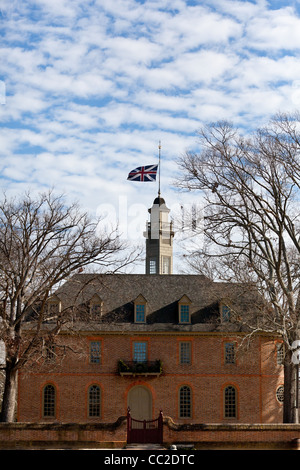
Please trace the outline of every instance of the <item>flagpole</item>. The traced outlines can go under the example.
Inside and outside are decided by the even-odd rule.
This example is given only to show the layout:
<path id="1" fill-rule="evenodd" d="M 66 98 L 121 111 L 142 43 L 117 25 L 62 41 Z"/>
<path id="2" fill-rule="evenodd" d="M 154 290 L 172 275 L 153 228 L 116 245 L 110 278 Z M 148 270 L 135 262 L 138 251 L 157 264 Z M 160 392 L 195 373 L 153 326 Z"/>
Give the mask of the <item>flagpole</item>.
<path id="1" fill-rule="evenodd" d="M 160 175 L 161 159 L 161 143 L 159 140 L 159 147 L 158 145 L 159 153 L 159 182 L 158 195 L 160 198 Z"/>

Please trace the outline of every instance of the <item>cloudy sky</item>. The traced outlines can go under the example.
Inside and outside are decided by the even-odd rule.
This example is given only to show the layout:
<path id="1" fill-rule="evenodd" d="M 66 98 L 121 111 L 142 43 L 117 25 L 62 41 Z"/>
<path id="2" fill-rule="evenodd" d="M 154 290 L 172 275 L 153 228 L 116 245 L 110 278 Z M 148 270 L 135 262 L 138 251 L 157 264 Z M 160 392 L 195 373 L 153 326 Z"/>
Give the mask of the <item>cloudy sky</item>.
<path id="1" fill-rule="evenodd" d="M 73 200 L 78 200 L 83 208 L 98 214 L 111 210 L 122 223 L 125 236 L 141 235 L 140 221 L 144 222 L 157 192 L 157 183 L 137 183 L 127 181 L 127 173 L 137 166 L 158 163 L 158 142 L 161 141 L 161 189 L 169 207 L 179 204 L 189 204 L 196 195 L 178 193 L 172 184 L 178 170 L 176 160 L 188 149 L 197 148 L 196 131 L 205 123 L 225 118 L 246 131 L 264 124 L 278 111 L 294 111 L 300 108 L 300 1 L 169 0 L 0 0 L 1 38 L 0 63 L 0 118 L 1 126 L 0 167 L 1 189 L 18 194 L 26 190 L 33 192 L 51 187 Z"/>

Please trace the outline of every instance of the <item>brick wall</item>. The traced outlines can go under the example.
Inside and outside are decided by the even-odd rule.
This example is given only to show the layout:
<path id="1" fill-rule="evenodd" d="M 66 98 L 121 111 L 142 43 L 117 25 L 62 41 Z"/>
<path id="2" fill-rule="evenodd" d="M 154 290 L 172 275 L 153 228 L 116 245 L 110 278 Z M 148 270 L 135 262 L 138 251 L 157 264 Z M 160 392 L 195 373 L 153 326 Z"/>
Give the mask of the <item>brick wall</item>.
<path id="1" fill-rule="evenodd" d="M 283 383 L 283 373 L 282 366 L 277 366 L 275 342 L 269 338 L 257 337 L 251 344 L 250 349 L 241 350 L 238 354 L 236 364 L 224 364 L 224 341 L 240 341 L 240 337 L 232 335 L 211 334 L 177 334 L 155 333 L 135 334 L 126 332 L 119 334 L 86 335 L 79 337 L 60 336 L 59 340 L 63 346 L 68 345 L 67 354 L 63 361 L 58 358 L 55 364 L 31 364 L 26 371 L 22 371 L 19 378 L 18 421 L 25 422 L 48 422 L 42 415 L 42 388 L 48 383 L 55 385 L 57 392 L 57 413 L 54 421 L 63 423 L 76 422 L 113 422 L 120 416 L 125 416 L 127 409 L 127 397 L 130 389 L 136 385 L 144 385 L 152 394 L 152 413 L 155 418 L 162 409 L 165 416 L 170 416 L 178 423 L 185 424 L 189 422 L 206 423 L 223 423 L 223 388 L 230 383 L 235 386 L 238 392 L 238 415 L 235 423 L 270 423 L 282 422 L 282 407 L 276 399 L 276 388 Z M 121 377 L 117 372 L 118 359 L 132 360 L 133 342 L 139 340 L 146 341 L 148 345 L 148 359 L 152 361 L 159 359 L 163 362 L 163 374 L 158 377 Z M 98 384 L 101 390 L 101 416 L 97 418 L 89 418 L 87 414 L 87 399 L 88 387 L 93 384 Z M 192 419 L 183 419 L 179 417 L 178 389 L 185 384 L 192 388 Z M 192 363 L 183 365 L 179 365 L 179 343 L 183 340 L 192 342 Z M 89 363 L 89 344 L 90 340 L 101 340 L 101 364 L 93 364 Z"/>
<path id="2" fill-rule="evenodd" d="M 184 425 L 176 424 L 169 418 L 164 418 L 164 442 L 166 446 L 176 443 L 192 443 L 195 449 L 279 449 L 300 449 L 300 425 L 290 424 L 267 424 L 263 425 L 243 424 L 222 424 L 208 425 L 204 424 Z"/>
<path id="3" fill-rule="evenodd" d="M 16 423 L 0 423 L 0 448 L 44 448 L 48 449 L 67 448 L 95 448 L 99 447 L 122 448 L 126 445 L 126 417 L 121 417 L 115 423 L 87 424 L 82 425 L 73 423 L 61 425 L 62 424 Z"/>
<path id="4" fill-rule="evenodd" d="M 164 430 L 163 439 L 166 449 L 172 444 L 178 444 L 178 448 L 189 444 L 196 449 L 291 449 L 300 450 L 300 425 L 275 424 L 261 425 L 249 425 L 233 424 L 229 425 L 219 424 L 212 425 L 196 424 L 176 424 L 169 418 L 164 418 Z M 53 424 L 25 423 L 0 423 L 0 449 L 24 449 L 28 448 L 37 449 L 86 449 L 109 448 L 121 449 L 125 447 L 127 438 L 126 429 L 126 420 L 124 416 L 111 424 Z"/>

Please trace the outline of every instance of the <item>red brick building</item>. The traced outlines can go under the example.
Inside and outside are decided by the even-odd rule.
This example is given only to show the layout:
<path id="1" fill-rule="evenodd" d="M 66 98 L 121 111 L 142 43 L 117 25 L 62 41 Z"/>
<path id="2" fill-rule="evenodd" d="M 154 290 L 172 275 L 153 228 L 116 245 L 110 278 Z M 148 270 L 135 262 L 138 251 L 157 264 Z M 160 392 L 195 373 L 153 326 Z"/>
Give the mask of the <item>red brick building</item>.
<path id="1" fill-rule="evenodd" d="M 255 312 L 254 294 L 248 286 L 214 282 L 201 275 L 172 275 L 172 247 L 173 233 L 171 224 L 168 220 L 168 211 L 162 198 L 157 198 L 150 212 L 150 221 L 146 235 L 146 275 L 108 275 L 78 274 L 62 286 L 49 301 L 49 309 L 66 312 L 69 320 L 53 344 L 45 346 L 45 355 L 19 374 L 18 421 L 49 422 L 114 422 L 130 408 L 133 417 L 140 419 L 155 419 L 161 411 L 178 423 L 282 423 L 283 371 L 280 340 L 259 333 L 248 342 L 246 322 Z"/>

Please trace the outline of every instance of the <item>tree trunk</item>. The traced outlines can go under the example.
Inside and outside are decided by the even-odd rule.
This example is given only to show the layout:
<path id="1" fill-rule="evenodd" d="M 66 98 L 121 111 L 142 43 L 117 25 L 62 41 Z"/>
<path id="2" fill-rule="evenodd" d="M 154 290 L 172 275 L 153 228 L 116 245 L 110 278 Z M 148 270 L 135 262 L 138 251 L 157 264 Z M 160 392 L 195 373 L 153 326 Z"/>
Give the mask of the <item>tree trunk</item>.
<path id="1" fill-rule="evenodd" d="M 284 364 L 284 396 L 283 419 L 283 423 L 299 423 L 298 397 L 296 397 L 298 390 L 297 384 L 298 376 L 298 369 L 297 365 L 292 362 L 291 357 L 291 352 L 287 352 Z"/>
<path id="2" fill-rule="evenodd" d="M 2 406 L 1 417 L 1 422 L 15 422 L 15 415 L 17 392 L 17 369 L 11 367 L 9 363 L 6 366 L 6 373 L 4 390 Z"/>

